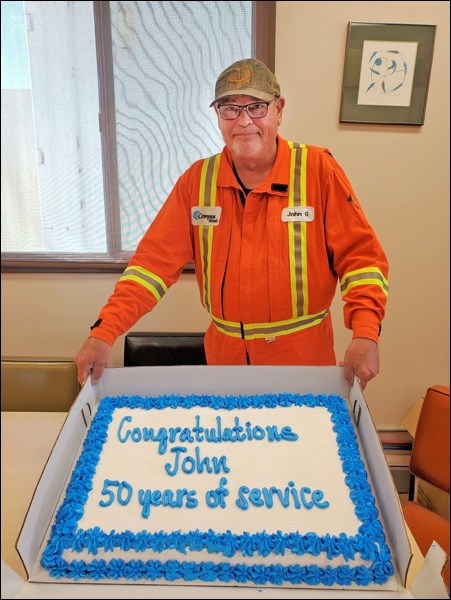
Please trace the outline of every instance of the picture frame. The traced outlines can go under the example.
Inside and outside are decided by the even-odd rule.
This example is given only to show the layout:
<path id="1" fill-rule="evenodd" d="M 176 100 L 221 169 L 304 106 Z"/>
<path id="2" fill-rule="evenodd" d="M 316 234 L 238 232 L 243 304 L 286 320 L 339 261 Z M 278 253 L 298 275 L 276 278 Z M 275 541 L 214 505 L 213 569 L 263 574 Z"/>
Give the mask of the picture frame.
<path id="1" fill-rule="evenodd" d="M 417 125 L 424 124 L 427 97 L 432 64 L 436 25 L 371 23 L 361 22 L 348 22 L 348 29 L 340 112 L 340 123 L 359 123 Z"/>

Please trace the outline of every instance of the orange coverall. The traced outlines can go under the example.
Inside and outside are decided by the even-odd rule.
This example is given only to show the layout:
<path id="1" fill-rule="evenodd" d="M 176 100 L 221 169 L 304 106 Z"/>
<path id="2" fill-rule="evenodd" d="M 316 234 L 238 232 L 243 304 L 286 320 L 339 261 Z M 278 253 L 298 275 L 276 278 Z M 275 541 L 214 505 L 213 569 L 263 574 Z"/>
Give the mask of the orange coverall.
<path id="1" fill-rule="evenodd" d="M 142 315 L 152 310 L 189 261 L 193 259 L 202 303 L 213 318 L 205 336 L 205 347 L 208 364 L 325 365 L 336 365 L 330 308 L 339 280 L 344 306 L 344 321 L 355 337 L 364 337 L 377 341 L 384 316 L 388 289 L 388 262 L 380 243 L 371 227 L 343 170 L 327 149 L 288 142 L 279 136 L 275 165 L 266 180 L 245 197 L 233 170 L 231 154 L 227 148 L 214 157 L 196 162 L 182 175 L 141 241 L 90 334 L 112 345 L 118 336 L 130 329 Z"/>

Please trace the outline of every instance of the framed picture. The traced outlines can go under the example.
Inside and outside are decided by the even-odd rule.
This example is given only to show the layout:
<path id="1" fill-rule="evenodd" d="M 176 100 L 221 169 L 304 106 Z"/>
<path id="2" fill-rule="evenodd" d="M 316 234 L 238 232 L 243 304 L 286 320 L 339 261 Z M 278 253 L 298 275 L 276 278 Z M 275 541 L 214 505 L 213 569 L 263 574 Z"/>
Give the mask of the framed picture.
<path id="1" fill-rule="evenodd" d="M 413 125 L 423 125 L 431 70 L 436 26 L 432 25 L 367 23 L 361 22 L 349 22 L 340 113 L 340 122 Z"/>

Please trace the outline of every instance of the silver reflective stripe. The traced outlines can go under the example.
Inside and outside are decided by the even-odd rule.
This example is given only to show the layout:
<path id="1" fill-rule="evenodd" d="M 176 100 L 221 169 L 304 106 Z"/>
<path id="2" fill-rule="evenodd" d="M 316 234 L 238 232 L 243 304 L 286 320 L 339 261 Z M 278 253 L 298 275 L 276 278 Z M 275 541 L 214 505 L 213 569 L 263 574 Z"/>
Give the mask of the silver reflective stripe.
<path id="1" fill-rule="evenodd" d="M 234 337 L 243 337 L 247 340 L 261 338 L 272 338 L 296 332 L 316 325 L 323 321 L 329 312 L 327 309 L 319 313 L 311 315 L 305 315 L 296 318 L 275 322 L 264 323 L 244 324 L 237 322 L 228 321 L 211 316 L 218 330 L 227 335 Z"/>
<path id="2" fill-rule="evenodd" d="M 120 281 L 128 280 L 132 280 L 145 288 L 154 295 L 158 302 L 166 292 L 168 288 L 162 279 L 155 274 L 139 266 L 134 266 L 132 267 L 127 267 L 120 279 Z"/>

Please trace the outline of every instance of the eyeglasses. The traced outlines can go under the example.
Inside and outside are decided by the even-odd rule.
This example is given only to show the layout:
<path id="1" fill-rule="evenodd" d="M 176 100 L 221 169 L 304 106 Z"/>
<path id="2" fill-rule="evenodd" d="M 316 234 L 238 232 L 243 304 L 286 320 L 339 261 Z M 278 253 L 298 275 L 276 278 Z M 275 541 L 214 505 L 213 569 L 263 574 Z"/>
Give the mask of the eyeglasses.
<path id="1" fill-rule="evenodd" d="M 225 120 L 236 120 L 240 115 L 242 110 L 245 110 L 248 116 L 254 119 L 259 119 L 265 117 L 267 114 L 270 102 L 255 102 L 246 105 L 224 104 L 217 106 L 220 116 Z"/>

